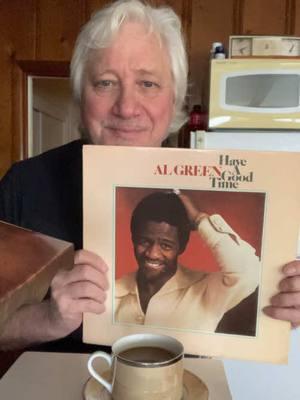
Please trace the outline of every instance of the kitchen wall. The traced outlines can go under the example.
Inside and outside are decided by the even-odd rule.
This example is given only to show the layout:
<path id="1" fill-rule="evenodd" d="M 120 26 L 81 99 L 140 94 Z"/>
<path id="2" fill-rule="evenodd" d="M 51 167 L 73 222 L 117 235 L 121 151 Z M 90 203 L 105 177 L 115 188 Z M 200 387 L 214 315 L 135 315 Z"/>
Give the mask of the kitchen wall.
<path id="1" fill-rule="evenodd" d="M 23 128 L 24 122 L 23 114 L 27 113 L 22 100 L 24 86 L 22 70 L 18 61 L 69 61 L 76 36 L 80 28 L 88 19 L 91 13 L 105 4 L 105 0 L 10 0 L 0 2 L 0 80 L 1 84 L 0 97 L 0 177 L 13 162 L 21 158 L 26 154 L 24 150 L 26 143 L 26 132 Z M 229 34 L 255 34 L 300 35 L 300 2 L 296 0 L 172 0 L 165 1 L 156 0 L 152 2 L 158 4 L 166 3 L 173 6 L 182 19 L 189 53 L 191 86 L 189 100 L 190 104 L 201 102 L 205 95 L 208 72 L 208 56 L 212 41 L 220 41 L 227 45 Z"/>

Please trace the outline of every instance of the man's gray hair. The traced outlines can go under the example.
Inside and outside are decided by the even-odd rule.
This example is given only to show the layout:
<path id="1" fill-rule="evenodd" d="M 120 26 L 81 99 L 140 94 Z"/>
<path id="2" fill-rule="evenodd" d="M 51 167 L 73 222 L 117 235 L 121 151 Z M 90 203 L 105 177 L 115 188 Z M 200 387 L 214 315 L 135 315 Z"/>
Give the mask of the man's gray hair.
<path id="1" fill-rule="evenodd" d="M 138 0 L 120 0 L 110 4 L 94 14 L 81 31 L 77 39 L 71 63 L 71 77 L 73 89 L 73 93 L 76 101 L 80 102 L 83 86 L 83 80 L 86 65 L 90 51 L 94 49 L 101 49 L 109 47 L 114 37 L 118 33 L 123 22 L 132 21 L 140 23 L 144 25 L 150 33 L 153 32 L 157 34 L 161 44 L 165 47 L 170 59 L 172 76 L 174 83 L 174 87 L 175 109 L 172 121 L 169 128 L 169 133 L 177 131 L 187 119 L 185 108 L 185 100 L 187 89 L 187 84 L 188 66 L 184 39 L 181 30 L 181 23 L 179 18 L 173 10 L 169 7 L 162 7 L 156 8 L 149 5 Z"/>

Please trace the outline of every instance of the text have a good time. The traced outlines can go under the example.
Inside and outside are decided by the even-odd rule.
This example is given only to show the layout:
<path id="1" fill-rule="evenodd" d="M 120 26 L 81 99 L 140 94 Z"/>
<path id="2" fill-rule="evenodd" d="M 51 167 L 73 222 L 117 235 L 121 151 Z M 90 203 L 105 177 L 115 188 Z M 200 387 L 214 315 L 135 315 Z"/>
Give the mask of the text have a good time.
<path id="1" fill-rule="evenodd" d="M 247 167 L 248 163 L 246 159 L 234 159 L 227 155 L 219 155 L 219 163 L 214 165 L 188 164 L 177 164 L 173 165 L 167 164 L 159 164 L 155 166 L 154 175 L 180 176 L 201 177 L 210 179 L 212 188 L 219 188 L 232 189 L 238 188 L 241 182 L 253 182 L 253 171 L 247 172 L 246 174 L 242 173 L 242 170 Z"/>

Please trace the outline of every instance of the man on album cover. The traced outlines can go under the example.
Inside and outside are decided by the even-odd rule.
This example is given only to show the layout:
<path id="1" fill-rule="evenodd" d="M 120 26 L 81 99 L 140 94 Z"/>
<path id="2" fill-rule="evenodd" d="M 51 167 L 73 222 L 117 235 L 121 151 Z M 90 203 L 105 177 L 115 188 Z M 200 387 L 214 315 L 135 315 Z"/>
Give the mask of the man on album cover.
<path id="1" fill-rule="evenodd" d="M 115 295 L 115 321 L 120 323 L 141 324 L 153 326 L 202 331 L 215 332 L 225 313 L 234 308 L 256 290 L 259 280 L 260 262 L 253 247 L 239 237 L 219 214 L 209 215 L 199 210 L 189 197 L 176 190 L 172 192 L 159 191 L 146 196 L 136 205 L 131 218 L 131 236 L 134 248 L 134 252 L 138 267 L 137 271 L 127 274 L 116 280 Z M 211 248 L 219 268 L 218 272 L 207 272 L 186 268 L 178 263 L 178 256 L 183 253 L 189 240 L 191 230 L 195 230 L 207 245 Z M 201 263 L 201 254 L 199 254 L 199 263 Z"/>

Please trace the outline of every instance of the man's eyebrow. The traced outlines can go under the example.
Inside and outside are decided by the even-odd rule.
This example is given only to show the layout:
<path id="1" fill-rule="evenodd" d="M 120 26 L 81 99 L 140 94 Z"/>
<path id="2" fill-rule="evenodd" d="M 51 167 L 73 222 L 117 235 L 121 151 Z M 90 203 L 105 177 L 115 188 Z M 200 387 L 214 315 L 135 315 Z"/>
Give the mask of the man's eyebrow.
<path id="1" fill-rule="evenodd" d="M 141 75 L 148 75 L 153 76 L 158 74 L 158 71 L 154 69 L 147 69 L 141 68 L 143 69 L 137 69 L 137 72 Z"/>
<path id="2" fill-rule="evenodd" d="M 176 244 L 176 241 L 174 240 L 165 238 L 161 238 L 161 241 L 165 243 Z"/>
<path id="3" fill-rule="evenodd" d="M 117 73 L 113 69 L 109 68 L 107 69 L 103 69 L 101 70 L 97 69 L 94 71 L 92 71 L 93 75 L 96 76 L 101 76 L 105 74 L 111 74 L 116 75 Z"/>
<path id="4" fill-rule="evenodd" d="M 161 237 L 158 239 L 162 242 L 169 243 L 173 244 L 177 242 L 174 240 L 163 237 Z M 139 238 L 141 238 L 149 240 L 153 241 L 152 240 L 154 239 L 150 237 L 146 234 L 141 233 L 136 236 Z"/>

